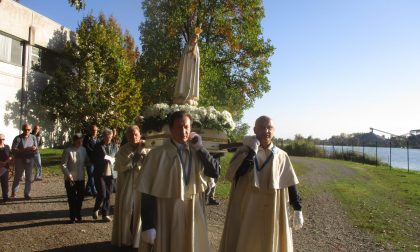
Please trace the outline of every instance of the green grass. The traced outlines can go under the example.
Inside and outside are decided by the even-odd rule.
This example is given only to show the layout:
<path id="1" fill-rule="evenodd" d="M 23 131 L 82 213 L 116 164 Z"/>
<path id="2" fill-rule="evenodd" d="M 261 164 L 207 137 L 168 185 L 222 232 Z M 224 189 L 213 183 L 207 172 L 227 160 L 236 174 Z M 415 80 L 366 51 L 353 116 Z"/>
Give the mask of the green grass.
<path id="1" fill-rule="evenodd" d="M 225 179 L 226 172 L 229 166 L 229 163 L 234 153 L 227 153 L 222 157 L 221 158 L 221 172 L 217 185 L 216 192 L 216 196 L 219 198 L 228 198 L 230 190 L 231 183 Z"/>
<path id="2" fill-rule="evenodd" d="M 355 163 L 339 161 L 331 161 L 338 162 L 356 171 L 355 175 L 323 185 L 324 188 L 332 191 L 343 204 L 345 210 L 355 226 L 367 230 L 375 237 L 378 242 L 391 242 L 396 250 L 407 251 L 419 251 L 420 245 L 420 172 L 412 172 L 408 173 L 404 170 L 394 169 L 390 170 L 387 166 L 379 166 L 363 165 Z"/>
<path id="3" fill-rule="evenodd" d="M 41 153 L 42 164 L 43 168 L 43 173 L 49 175 L 61 175 L 62 173 L 60 166 L 61 158 L 63 151 L 62 149 L 42 149 L 40 153 Z"/>

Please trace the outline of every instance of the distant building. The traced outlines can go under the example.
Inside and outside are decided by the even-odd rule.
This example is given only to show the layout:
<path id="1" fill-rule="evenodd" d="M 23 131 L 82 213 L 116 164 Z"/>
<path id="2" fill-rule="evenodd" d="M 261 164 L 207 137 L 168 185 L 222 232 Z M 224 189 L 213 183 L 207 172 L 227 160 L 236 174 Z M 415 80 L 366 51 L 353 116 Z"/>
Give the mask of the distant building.
<path id="1" fill-rule="evenodd" d="M 420 135 L 420 129 L 416 129 L 418 130 L 411 130 L 410 133 L 412 135 Z"/>
<path id="2" fill-rule="evenodd" d="M 0 96 L 0 132 L 6 134 L 7 142 L 9 145 L 15 135 L 19 134 L 21 126 L 24 122 L 39 124 L 50 133 L 49 138 L 53 138 L 56 131 L 57 124 L 54 122 L 47 122 L 44 118 L 46 113 L 37 113 L 43 109 L 34 109 L 37 105 L 37 88 L 41 85 L 46 85 L 51 77 L 49 76 L 55 65 L 53 61 L 59 57 L 59 52 L 63 49 L 65 42 L 69 40 L 73 34 L 69 29 L 50 19 L 12 0 L 0 0 Z M 30 103 L 31 107 L 27 107 Z"/>

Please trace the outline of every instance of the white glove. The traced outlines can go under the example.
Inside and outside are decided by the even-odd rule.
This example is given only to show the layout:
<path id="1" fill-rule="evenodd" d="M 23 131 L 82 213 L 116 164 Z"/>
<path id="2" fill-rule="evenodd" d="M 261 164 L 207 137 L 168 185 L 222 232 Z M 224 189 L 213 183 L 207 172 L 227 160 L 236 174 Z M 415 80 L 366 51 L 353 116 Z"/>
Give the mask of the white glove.
<path id="1" fill-rule="evenodd" d="M 245 145 L 247 146 L 256 153 L 258 152 L 258 148 L 260 144 L 259 140 L 257 139 L 255 135 L 251 136 L 245 136 L 243 140 L 243 145 Z"/>
<path id="2" fill-rule="evenodd" d="M 193 149 L 197 151 L 198 150 L 203 147 L 202 138 L 201 136 L 194 132 L 191 132 L 189 138 L 191 142 L 191 147 L 192 145 Z"/>
<path id="3" fill-rule="evenodd" d="M 153 228 L 142 232 L 141 235 L 142 240 L 147 243 L 153 245 L 156 238 L 156 230 L 157 229 Z"/>
<path id="4" fill-rule="evenodd" d="M 294 230 L 298 230 L 302 228 L 303 226 L 304 221 L 302 211 L 294 211 L 293 218 L 293 226 Z"/>

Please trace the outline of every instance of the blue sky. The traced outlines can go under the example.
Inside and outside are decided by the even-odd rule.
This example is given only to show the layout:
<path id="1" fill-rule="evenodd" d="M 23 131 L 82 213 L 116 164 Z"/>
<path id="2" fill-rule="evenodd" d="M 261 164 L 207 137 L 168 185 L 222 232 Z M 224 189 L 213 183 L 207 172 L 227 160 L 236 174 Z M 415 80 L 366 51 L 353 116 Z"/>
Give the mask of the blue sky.
<path id="1" fill-rule="evenodd" d="M 255 107 L 245 112 L 244 121 L 252 126 L 255 119 L 262 114 L 270 115 L 275 121 L 277 128 L 276 137 L 291 138 L 296 134 L 324 138 L 343 133 L 366 132 L 372 127 L 396 134 L 403 134 L 413 129 L 420 129 L 420 0 L 271 0 L 264 2 L 266 17 L 263 21 L 264 37 L 270 39 L 276 50 L 271 60 L 272 64 L 269 77 L 271 90 L 255 103 Z M 20 0 L 22 4 L 74 30 L 84 15 L 92 11 L 95 15 L 101 11 L 108 15 L 112 14 L 124 28 L 129 30 L 139 43 L 138 25 L 143 19 L 140 1 L 128 0 L 121 1 L 111 0 L 88 0 L 86 11 L 78 12 L 69 6 L 66 0 Z"/>

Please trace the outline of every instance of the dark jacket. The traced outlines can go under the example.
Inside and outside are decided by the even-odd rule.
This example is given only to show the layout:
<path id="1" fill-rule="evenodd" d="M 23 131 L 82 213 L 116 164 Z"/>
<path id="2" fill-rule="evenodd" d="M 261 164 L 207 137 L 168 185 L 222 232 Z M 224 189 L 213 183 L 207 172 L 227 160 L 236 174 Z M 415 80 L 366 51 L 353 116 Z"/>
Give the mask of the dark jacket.
<path id="1" fill-rule="evenodd" d="M 83 140 L 83 145 L 86 149 L 86 151 L 90 160 L 93 162 L 93 156 L 95 145 L 100 142 L 100 141 L 99 137 L 96 137 L 95 139 L 91 136 L 90 135 L 86 135 Z"/>
<path id="2" fill-rule="evenodd" d="M 4 162 L 9 160 L 9 159 L 11 155 L 11 151 L 9 146 L 5 144 L 3 148 L 0 148 L 0 161 Z M 7 163 L 5 168 L 9 169 L 9 164 Z"/>
<path id="3" fill-rule="evenodd" d="M 93 152 L 92 160 L 94 165 L 94 170 L 93 175 L 96 176 L 103 176 L 106 170 L 109 161 L 108 161 L 104 159 L 105 155 L 112 156 L 110 157 L 115 157 L 116 153 L 118 152 L 118 148 L 116 144 L 112 142 L 108 145 L 104 145 L 101 141 L 95 145 Z"/>

